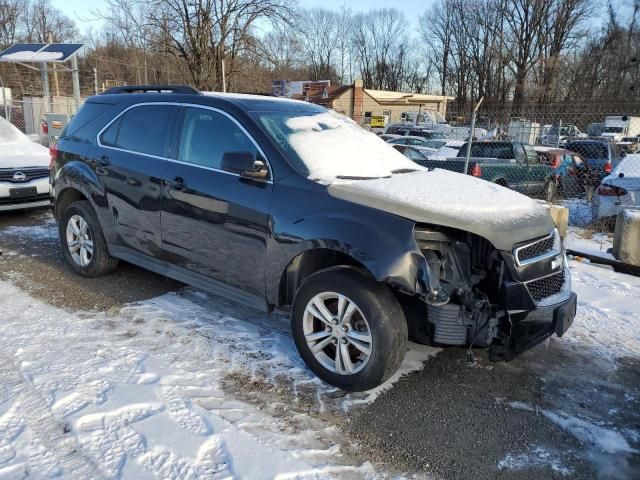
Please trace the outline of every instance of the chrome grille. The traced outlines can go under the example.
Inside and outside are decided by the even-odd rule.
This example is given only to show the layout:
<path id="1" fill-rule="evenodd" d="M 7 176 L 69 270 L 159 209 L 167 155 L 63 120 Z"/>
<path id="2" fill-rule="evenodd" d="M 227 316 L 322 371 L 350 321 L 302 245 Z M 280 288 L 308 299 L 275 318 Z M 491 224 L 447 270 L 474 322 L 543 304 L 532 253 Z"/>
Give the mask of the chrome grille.
<path id="1" fill-rule="evenodd" d="M 35 179 L 47 177 L 49 176 L 49 168 L 26 168 L 24 169 L 0 169 L 0 181 L 7 181 L 13 183 L 24 183 Z M 24 176 L 24 178 L 20 177 L 20 179 L 15 179 L 14 176 L 17 173 L 22 173 Z"/>
<path id="2" fill-rule="evenodd" d="M 548 257 L 556 255 L 560 253 L 559 249 L 554 249 L 556 242 L 556 232 L 555 230 L 548 236 L 543 238 L 522 246 L 515 248 L 514 253 L 515 260 L 518 265 L 523 265 L 537 261 L 541 257 Z"/>
<path id="3" fill-rule="evenodd" d="M 539 302 L 550 296 L 560 293 L 565 282 L 565 273 L 564 268 L 560 271 L 539 279 L 525 283 L 533 299 L 537 302 Z"/>

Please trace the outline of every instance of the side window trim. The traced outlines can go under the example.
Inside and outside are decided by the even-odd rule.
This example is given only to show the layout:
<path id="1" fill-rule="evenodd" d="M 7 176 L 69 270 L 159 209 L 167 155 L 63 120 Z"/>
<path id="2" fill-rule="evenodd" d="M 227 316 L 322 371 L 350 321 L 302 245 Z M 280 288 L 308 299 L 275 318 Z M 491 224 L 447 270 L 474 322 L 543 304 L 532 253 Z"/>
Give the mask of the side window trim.
<path id="1" fill-rule="evenodd" d="M 270 161 L 259 144 L 240 122 L 227 112 L 218 108 L 204 105 L 176 102 L 143 102 L 128 106 L 109 122 L 97 133 L 96 138 L 97 145 L 102 148 L 106 148 L 168 161 L 182 164 L 239 177 L 240 175 L 211 167 L 196 165 L 177 160 L 177 146 L 180 142 L 181 128 L 184 117 L 184 107 L 193 107 L 213 111 L 225 116 L 238 126 L 254 145 L 261 158 L 266 164 L 269 174 L 269 178 L 263 181 L 266 183 L 273 183 L 273 172 Z M 128 111 L 134 108 L 148 105 L 166 105 L 179 107 L 179 116 L 180 130 L 176 125 L 176 140 L 175 149 L 169 151 L 169 157 L 163 156 L 159 156 L 138 152 L 131 151 L 118 147 L 106 145 L 102 144 L 101 139 L 102 135 L 113 123 L 117 121 Z M 169 158 L 174 155 L 176 158 Z M 177 120 L 174 125 L 179 122 Z"/>

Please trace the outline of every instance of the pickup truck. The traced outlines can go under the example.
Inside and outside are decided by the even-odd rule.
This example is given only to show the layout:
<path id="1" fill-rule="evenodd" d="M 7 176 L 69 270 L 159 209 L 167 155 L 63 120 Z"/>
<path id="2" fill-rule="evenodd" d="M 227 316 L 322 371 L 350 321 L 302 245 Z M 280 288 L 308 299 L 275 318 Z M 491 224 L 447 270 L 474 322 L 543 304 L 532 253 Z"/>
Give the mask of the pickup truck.
<path id="1" fill-rule="evenodd" d="M 557 188 L 556 176 L 553 168 L 541 161 L 537 152 L 529 145 L 514 142 L 498 141 L 472 142 L 468 170 L 468 174 L 512 189 L 530 196 L 535 195 L 541 196 L 548 201 L 552 201 L 555 196 Z M 415 152 L 409 146 L 401 150 L 406 156 L 418 164 L 431 169 L 438 168 L 463 173 L 468 144 L 465 143 L 458 152 L 457 157 L 437 160 Z"/>

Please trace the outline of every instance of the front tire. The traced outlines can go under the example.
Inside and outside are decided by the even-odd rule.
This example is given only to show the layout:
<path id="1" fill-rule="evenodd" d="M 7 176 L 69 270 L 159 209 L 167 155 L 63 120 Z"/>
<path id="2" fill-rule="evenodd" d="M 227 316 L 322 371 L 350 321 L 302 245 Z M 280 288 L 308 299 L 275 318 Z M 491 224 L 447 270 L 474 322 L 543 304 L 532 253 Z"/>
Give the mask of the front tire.
<path id="1" fill-rule="evenodd" d="M 296 293 L 291 312 L 292 333 L 298 351 L 309 367 L 323 381 L 347 391 L 362 391 L 371 389 L 381 384 L 397 371 L 406 353 L 408 332 L 405 318 L 402 309 L 390 288 L 353 268 L 340 267 L 319 272 L 306 279 Z"/>
<path id="2" fill-rule="evenodd" d="M 75 272 L 85 277 L 98 277 L 112 272 L 117 266 L 119 260 L 109 255 L 102 230 L 94 211 L 90 204 L 86 201 L 78 201 L 69 205 L 64 211 L 58 225 L 60 243 L 66 259 Z"/>

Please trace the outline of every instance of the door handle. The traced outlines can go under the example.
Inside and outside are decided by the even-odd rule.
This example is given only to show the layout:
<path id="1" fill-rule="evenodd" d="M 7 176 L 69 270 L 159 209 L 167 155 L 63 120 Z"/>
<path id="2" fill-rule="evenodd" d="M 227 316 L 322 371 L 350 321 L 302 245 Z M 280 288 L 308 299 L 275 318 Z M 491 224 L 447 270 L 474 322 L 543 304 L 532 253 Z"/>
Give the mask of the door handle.
<path id="1" fill-rule="evenodd" d="M 109 165 L 110 165 L 111 162 L 109 157 L 105 155 L 102 155 L 98 160 L 97 162 L 100 166 L 105 167 Z"/>

